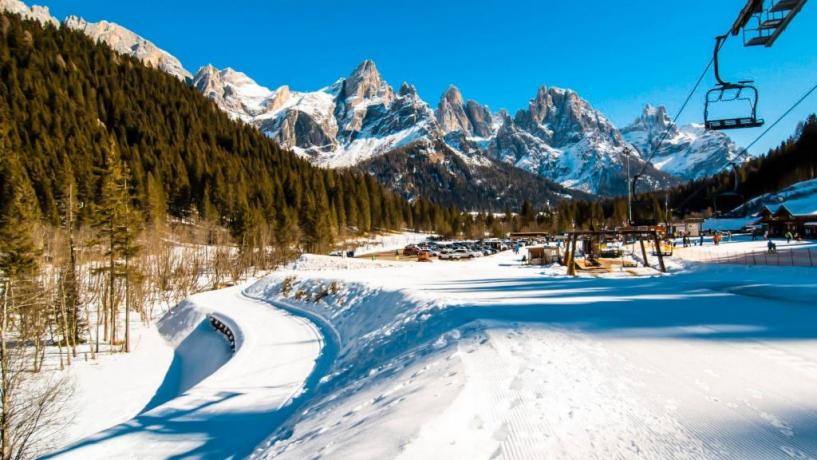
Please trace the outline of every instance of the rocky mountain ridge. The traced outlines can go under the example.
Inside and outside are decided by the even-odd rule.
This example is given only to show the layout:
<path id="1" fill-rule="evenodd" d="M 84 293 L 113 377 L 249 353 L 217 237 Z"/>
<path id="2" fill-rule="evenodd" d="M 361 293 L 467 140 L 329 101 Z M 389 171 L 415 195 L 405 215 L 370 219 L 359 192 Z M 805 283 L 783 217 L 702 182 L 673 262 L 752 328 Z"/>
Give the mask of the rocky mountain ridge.
<path id="1" fill-rule="evenodd" d="M 106 21 L 92 23 L 71 15 L 62 24 L 106 43 L 118 52 L 133 56 L 182 80 L 188 81 L 232 117 L 253 125 L 285 147 L 323 167 L 352 167 L 409 146 L 419 152 L 440 151 L 439 142 L 445 143 L 445 150 L 473 167 L 484 167 L 501 162 L 569 188 L 595 194 L 612 195 L 626 193 L 626 165 L 644 172 L 639 185 L 645 189 L 665 187 L 718 172 L 729 166 L 738 149 L 724 133 L 706 131 L 699 125 L 674 126 L 663 107 L 647 107 L 634 122 L 620 130 L 573 90 L 541 86 L 527 105 L 512 116 L 504 110 L 495 111 L 474 100 L 466 100 L 455 86 L 450 85 L 434 108 L 423 100 L 412 85 L 404 82 L 397 91 L 384 80 L 373 61 L 365 60 L 348 75 L 317 91 L 296 92 L 285 85 L 270 91 L 240 71 L 204 66 L 193 77 L 177 59 L 128 29 Z M 45 7 L 28 7 L 18 0 L 0 0 L 0 10 L 10 11 L 47 24 L 60 25 Z M 666 138 L 656 145 L 666 130 Z"/>
<path id="2" fill-rule="evenodd" d="M 484 165 L 493 160 L 504 162 L 567 187 L 598 194 L 617 194 L 626 192 L 625 167 L 628 151 L 635 168 L 644 165 L 640 150 L 628 142 L 610 121 L 572 90 L 541 87 L 525 108 L 512 117 L 505 111 L 493 112 L 486 106 L 473 100 L 465 100 L 455 86 L 449 86 L 434 109 L 418 95 L 414 86 L 404 83 L 397 92 L 382 78 L 373 61 L 365 60 L 348 75 L 328 86 L 313 92 L 295 92 L 285 86 L 272 90 L 262 87 L 245 75 L 230 69 L 219 70 L 211 66 L 202 67 L 193 79 L 193 85 L 231 115 L 254 125 L 279 142 L 317 164 L 329 167 L 353 166 L 417 142 L 427 147 L 440 139 L 467 163 Z M 646 187 L 665 187 L 683 180 L 683 174 L 669 174 L 647 163 L 643 182 Z"/>
<path id="3" fill-rule="evenodd" d="M 159 69 L 184 81 L 191 79 L 192 75 L 184 68 L 178 59 L 149 41 L 126 28 L 117 24 L 103 20 L 95 23 L 76 16 L 68 16 L 61 22 L 51 15 L 48 7 L 35 5 L 29 7 L 20 0 L 0 0 L 0 10 L 20 15 L 24 18 L 34 20 L 46 25 L 57 27 L 61 25 L 81 32 L 97 41 L 103 42 L 119 53 L 132 56 L 155 68 Z"/>

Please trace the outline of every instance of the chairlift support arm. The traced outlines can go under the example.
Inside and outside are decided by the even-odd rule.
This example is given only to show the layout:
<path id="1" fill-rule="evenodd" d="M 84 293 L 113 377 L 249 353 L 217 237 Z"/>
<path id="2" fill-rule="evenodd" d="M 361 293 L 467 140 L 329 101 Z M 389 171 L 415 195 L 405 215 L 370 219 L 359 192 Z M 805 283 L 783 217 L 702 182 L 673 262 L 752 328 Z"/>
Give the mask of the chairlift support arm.
<path id="1" fill-rule="evenodd" d="M 719 85 L 723 87 L 729 87 L 734 86 L 731 82 L 726 82 L 720 77 L 719 68 L 719 52 L 725 41 L 728 37 L 728 33 L 724 35 L 720 35 L 716 37 L 716 44 L 714 50 L 713 59 L 714 71 L 714 75 Z"/>

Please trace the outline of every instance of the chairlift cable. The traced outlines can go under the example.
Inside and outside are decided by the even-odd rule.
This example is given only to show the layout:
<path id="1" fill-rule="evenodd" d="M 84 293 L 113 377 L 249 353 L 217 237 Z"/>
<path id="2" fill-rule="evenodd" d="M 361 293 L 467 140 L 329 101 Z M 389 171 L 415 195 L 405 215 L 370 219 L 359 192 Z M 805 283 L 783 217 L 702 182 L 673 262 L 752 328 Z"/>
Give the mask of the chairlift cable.
<path id="1" fill-rule="evenodd" d="M 771 124 L 749 144 L 733 159 L 733 163 L 738 159 L 748 153 L 748 149 L 754 145 L 781 121 L 787 116 L 800 104 L 812 94 L 817 88 L 817 83 L 816 83 L 796 101 Z M 699 193 L 707 187 L 703 185 L 694 192 L 688 195 L 686 199 L 679 204 L 675 209 L 683 209 L 686 204 Z M 733 185 L 737 190 L 737 183 Z"/>
<path id="2" fill-rule="evenodd" d="M 800 104 L 814 92 L 817 88 L 817 82 L 812 87 L 770 125 L 751 142 L 745 147 L 742 150 L 735 158 L 736 159 L 747 154 L 749 149 L 770 131 L 781 121 L 787 116 Z"/>
<path id="3" fill-rule="evenodd" d="M 698 78 L 692 89 L 689 93 L 673 119 L 672 123 L 666 127 L 658 142 L 654 144 L 656 146 L 651 148 L 651 152 L 645 160 L 640 171 L 633 177 L 639 177 L 645 172 L 647 165 L 651 162 L 652 158 L 656 155 L 661 144 L 666 138 L 670 131 L 672 126 L 676 126 L 679 118 L 698 89 L 703 80 L 708 73 L 714 62 L 715 58 L 713 54 L 703 71 Z M 725 38 L 720 45 L 721 49 L 726 41 Z"/>

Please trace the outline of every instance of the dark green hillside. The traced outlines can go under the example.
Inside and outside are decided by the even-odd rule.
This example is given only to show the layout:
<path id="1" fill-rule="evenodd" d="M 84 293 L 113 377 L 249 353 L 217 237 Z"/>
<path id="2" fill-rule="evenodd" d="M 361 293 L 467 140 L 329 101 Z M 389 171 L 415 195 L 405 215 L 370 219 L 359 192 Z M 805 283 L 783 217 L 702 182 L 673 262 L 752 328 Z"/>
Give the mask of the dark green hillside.
<path id="1" fill-rule="evenodd" d="M 183 218 L 194 212 L 212 222 L 226 226 L 238 237 L 261 225 L 274 224 L 308 244 L 329 242 L 333 235 L 346 232 L 393 229 L 416 222 L 434 223 L 433 215 L 417 216 L 418 209 L 360 173 L 330 171 L 317 168 L 279 147 L 254 129 L 232 120 L 198 92 L 173 77 L 117 53 L 77 32 L 26 21 L 11 15 L 1 15 L 0 22 L 0 132 L 2 136 L 0 171 L 0 194 L 11 192 L 2 189 L 14 174 L 35 193 L 42 217 L 56 224 L 69 186 L 74 190 L 74 199 L 82 203 L 78 218 L 85 222 L 99 197 L 104 160 L 109 149 L 115 149 L 131 170 L 130 185 L 134 201 L 150 220 L 168 214 Z M 423 213 L 442 214 L 432 206 L 422 206 Z"/>

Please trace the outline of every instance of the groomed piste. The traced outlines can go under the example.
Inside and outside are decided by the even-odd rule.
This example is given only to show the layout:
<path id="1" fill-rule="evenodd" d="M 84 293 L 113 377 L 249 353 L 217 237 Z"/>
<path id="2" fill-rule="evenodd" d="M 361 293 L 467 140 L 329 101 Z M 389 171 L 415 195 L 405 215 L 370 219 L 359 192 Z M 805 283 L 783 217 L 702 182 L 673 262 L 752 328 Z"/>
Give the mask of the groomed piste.
<path id="1" fill-rule="evenodd" d="M 253 283 L 193 297 L 170 312 L 159 324 L 161 333 L 175 348 L 175 356 L 163 383 L 142 414 L 60 450 L 53 457 L 94 458 L 482 458 L 750 458 L 815 458 L 817 451 L 817 287 L 809 269 L 701 264 L 676 260 L 672 274 L 620 278 L 565 277 L 556 267 L 525 267 L 511 251 L 473 261 L 421 263 L 350 262 L 337 257 L 305 256 L 292 266 Z M 236 352 L 207 319 L 215 316 L 235 334 Z"/>
<path id="2" fill-rule="evenodd" d="M 163 382 L 145 408 L 134 418 L 105 430 L 62 449 L 47 458 L 222 458 L 246 456 L 284 420 L 289 417 L 311 373 L 320 368 L 321 349 L 326 353 L 322 336 L 312 323 L 262 301 L 252 299 L 242 294 L 242 285 L 193 296 L 169 312 L 159 323 L 159 331 L 176 351 Z M 234 353 L 226 335 L 214 327 L 211 320 L 214 316 L 234 334 L 236 348 Z"/>

